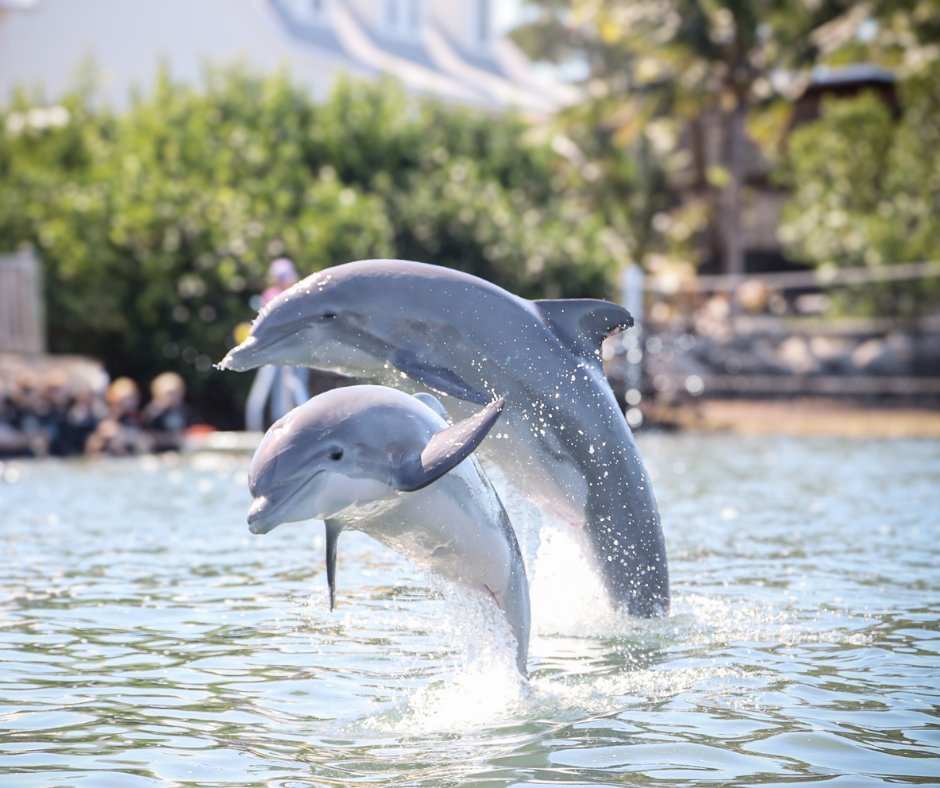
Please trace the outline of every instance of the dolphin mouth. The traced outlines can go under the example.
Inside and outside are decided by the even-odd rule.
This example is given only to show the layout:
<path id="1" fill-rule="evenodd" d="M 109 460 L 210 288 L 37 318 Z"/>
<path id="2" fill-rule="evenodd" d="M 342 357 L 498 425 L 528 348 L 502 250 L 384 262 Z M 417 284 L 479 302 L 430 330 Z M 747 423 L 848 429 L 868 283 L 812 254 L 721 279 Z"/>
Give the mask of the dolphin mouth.
<path id="1" fill-rule="evenodd" d="M 220 370 L 229 370 L 239 372 L 247 371 L 259 366 L 261 362 L 252 357 L 260 350 L 257 337 L 251 335 L 237 346 L 231 349 L 226 355 L 215 367 Z"/>
<path id="2" fill-rule="evenodd" d="M 266 534 L 280 523 L 273 521 L 272 513 L 276 507 L 267 496 L 258 496 L 253 502 L 247 517 L 249 527 L 249 531 L 253 534 Z"/>
<path id="3" fill-rule="evenodd" d="M 321 471 L 318 470 L 308 479 L 299 484 L 289 494 L 282 498 L 274 500 L 265 495 L 257 496 L 253 502 L 247 516 L 249 531 L 253 534 L 265 534 L 282 524 L 310 519 L 321 519 L 329 515 L 304 515 L 293 517 L 289 514 L 290 508 L 294 500 L 301 496 L 314 482 Z M 278 513 L 288 511 L 287 516 L 282 516 Z"/>

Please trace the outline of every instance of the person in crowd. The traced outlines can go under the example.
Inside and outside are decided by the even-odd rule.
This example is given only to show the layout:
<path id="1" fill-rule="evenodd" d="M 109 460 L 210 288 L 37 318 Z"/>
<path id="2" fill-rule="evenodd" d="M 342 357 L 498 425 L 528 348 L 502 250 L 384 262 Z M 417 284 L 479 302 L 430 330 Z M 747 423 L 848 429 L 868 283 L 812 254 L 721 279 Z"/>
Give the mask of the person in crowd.
<path id="1" fill-rule="evenodd" d="M 0 377 L 0 458 L 25 455 L 29 453 L 29 442 L 23 432 L 19 429 L 17 409 L 15 405 L 15 387 L 12 379 L 8 384 Z"/>
<path id="2" fill-rule="evenodd" d="M 265 415 L 266 404 L 270 401 L 270 423 L 280 418 L 293 408 L 307 401 L 310 397 L 307 382 L 307 369 L 282 366 L 266 366 L 259 369 L 254 379 L 247 399 L 245 413 L 246 429 L 253 431 L 262 431 L 266 428 Z M 269 285 L 263 292 L 261 298 L 261 308 L 298 281 L 298 274 L 292 261 L 283 257 L 273 260 L 268 271 Z"/>
<path id="3" fill-rule="evenodd" d="M 84 384 L 77 387 L 66 416 L 64 441 L 69 455 L 79 455 L 85 453 L 91 435 L 95 433 L 98 426 L 107 416 L 107 406 L 105 402 L 103 389 L 88 384 Z"/>
<path id="4" fill-rule="evenodd" d="M 136 383 L 128 377 L 119 377 L 105 389 L 106 376 L 97 384 L 78 376 L 70 377 L 66 370 L 54 367 L 40 374 L 24 366 L 0 378 L 0 458 L 29 456 L 42 457 L 50 455 L 60 457 L 87 455 L 131 456 L 153 451 L 170 451 L 182 448 L 190 417 L 184 401 L 186 388 L 182 378 L 174 372 L 164 372 L 151 381 L 151 400 L 142 412 L 140 392 Z"/>
<path id="5" fill-rule="evenodd" d="M 102 420 L 89 438 L 86 452 L 92 455 L 106 454 L 114 456 L 125 456 L 136 455 L 148 452 L 152 447 L 150 438 L 143 428 L 140 410 L 140 393 L 136 383 L 128 377 L 119 377 L 111 383 L 106 392 L 108 411 L 106 418 Z"/>
<path id="6" fill-rule="evenodd" d="M 64 369 L 54 367 L 40 373 L 24 368 L 17 370 L 5 385 L 0 384 L 3 390 L 0 396 L 0 455 L 67 456 L 83 454 L 88 435 L 95 427 L 103 414 L 99 412 L 76 433 L 76 424 L 72 412 L 82 387 L 72 380 Z"/>
<path id="7" fill-rule="evenodd" d="M 43 395 L 43 391 L 38 374 L 29 369 L 21 368 L 15 376 L 15 383 L 12 400 L 13 410 L 13 425 L 25 439 L 29 454 L 42 457 L 49 454 L 52 442 L 49 426 L 49 406 Z"/>
<path id="8" fill-rule="evenodd" d="M 185 383 L 179 375 L 173 372 L 164 372 L 153 379 L 150 386 L 152 399 L 145 408 L 143 414 L 143 425 L 149 436 L 153 451 L 177 451 L 182 447 L 188 422 L 188 414 L 184 403 L 185 393 Z"/>
<path id="9" fill-rule="evenodd" d="M 42 428 L 46 434 L 50 454 L 54 456 L 67 456 L 74 453 L 70 444 L 67 427 L 67 415 L 73 399 L 73 395 L 68 375 L 63 369 L 53 368 L 45 373 L 42 378 L 40 401 Z"/>

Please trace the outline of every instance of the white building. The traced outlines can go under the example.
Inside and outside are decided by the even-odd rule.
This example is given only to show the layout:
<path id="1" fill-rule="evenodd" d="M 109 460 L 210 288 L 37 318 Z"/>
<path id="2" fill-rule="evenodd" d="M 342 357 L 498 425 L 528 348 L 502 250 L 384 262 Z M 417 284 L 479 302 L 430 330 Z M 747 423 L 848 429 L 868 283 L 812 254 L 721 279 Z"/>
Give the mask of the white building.
<path id="1" fill-rule="evenodd" d="M 150 89 L 158 66 L 165 64 L 174 79 L 198 85 L 206 66 L 239 62 L 263 74 L 286 67 L 292 78 L 322 98 L 340 73 L 366 79 L 392 73 L 410 93 L 488 109 L 516 108 L 531 115 L 548 115 L 574 98 L 571 88 L 536 77 L 529 62 L 510 41 L 494 32 L 492 13 L 494 0 L 0 0 L 0 106 L 8 103 L 16 86 L 22 86 L 53 102 L 73 85 L 82 64 L 93 63 L 101 77 L 100 92 L 105 101 L 118 108 L 127 105 L 133 88 Z"/>

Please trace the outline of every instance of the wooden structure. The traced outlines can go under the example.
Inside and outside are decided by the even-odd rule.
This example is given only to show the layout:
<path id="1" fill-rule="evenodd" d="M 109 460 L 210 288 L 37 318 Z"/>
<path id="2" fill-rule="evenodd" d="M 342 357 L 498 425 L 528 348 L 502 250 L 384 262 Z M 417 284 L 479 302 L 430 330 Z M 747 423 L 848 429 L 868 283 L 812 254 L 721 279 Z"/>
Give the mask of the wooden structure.
<path id="1" fill-rule="evenodd" d="M 726 275 L 700 276 L 683 281 L 649 280 L 642 286 L 648 298 L 645 343 L 633 353 L 634 364 L 643 364 L 642 373 L 631 372 L 638 394 L 666 405 L 713 399 L 744 399 L 833 398 L 915 404 L 936 409 L 940 406 L 940 311 L 929 307 L 902 320 L 896 315 L 880 318 L 831 318 L 823 311 L 832 291 L 856 286 L 905 281 L 914 283 L 940 278 L 940 261 L 921 261 L 831 270 L 777 272 L 749 277 L 738 289 L 738 300 L 750 306 L 750 313 L 732 316 L 723 296 L 732 286 Z M 618 351 L 615 339 L 609 366 L 615 371 L 631 358 L 628 346 Z M 811 297 L 811 309 L 801 307 L 801 301 Z M 631 342 L 632 331 L 624 333 L 622 342 Z M 613 376 L 626 380 L 626 370 Z"/>
<path id="2" fill-rule="evenodd" d="M 0 256 L 0 352 L 28 355 L 42 355 L 46 349 L 40 263 L 36 255 L 30 251 Z"/>

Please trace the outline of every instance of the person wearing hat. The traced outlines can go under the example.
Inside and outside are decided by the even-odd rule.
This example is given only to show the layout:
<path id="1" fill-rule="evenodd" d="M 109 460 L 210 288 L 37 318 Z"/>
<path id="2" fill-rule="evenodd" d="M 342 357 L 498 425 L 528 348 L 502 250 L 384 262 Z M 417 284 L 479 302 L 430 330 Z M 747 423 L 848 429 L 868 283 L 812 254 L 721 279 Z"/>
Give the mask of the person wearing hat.
<path id="1" fill-rule="evenodd" d="M 307 369 L 282 366 L 264 366 L 259 369 L 252 384 L 246 404 L 245 415 L 246 429 L 250 431 L 263 431 L 267 426 L 264 419 L 266 406 L 270 400 L 270 423 L 276 421 L 294 407 L 307 401 L 310 397 L 307 385 Z M 261 308 L 298 281 L 299 276 L 292 261 L 284 256 L 271 261 L 268 272 L 269 285 L 261 294 Z"/>

